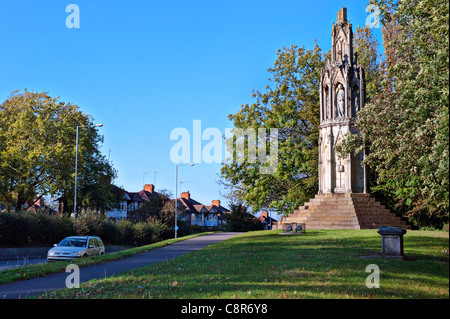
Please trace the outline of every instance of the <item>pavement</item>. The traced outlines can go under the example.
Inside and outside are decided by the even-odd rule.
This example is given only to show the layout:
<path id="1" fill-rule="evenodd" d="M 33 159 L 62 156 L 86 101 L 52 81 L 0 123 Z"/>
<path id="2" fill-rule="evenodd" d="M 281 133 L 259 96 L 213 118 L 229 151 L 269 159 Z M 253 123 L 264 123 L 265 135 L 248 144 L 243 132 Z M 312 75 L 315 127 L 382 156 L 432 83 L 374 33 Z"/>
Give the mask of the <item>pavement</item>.
<path id="1" fill-rule="evenodd" d="M 147 252 L 118 260 L 98 265 L 89 266 L 80 268 L 80 282 L 85 282 L 94 279 L 107 277 L 141 267 L 175 258 L 184 254 L 192 252 L 203 248 L 210 245 L 233 237 L 241 233 L 214 233 L 189 239 Z M 66 280 L 72 273 L 63 272 L 42 277 L 19 281 L 8 284 L 0 285 L 0 299 L 24 299 L 31 296 L 38 295 L 55 290 L 66 288 Z"/>

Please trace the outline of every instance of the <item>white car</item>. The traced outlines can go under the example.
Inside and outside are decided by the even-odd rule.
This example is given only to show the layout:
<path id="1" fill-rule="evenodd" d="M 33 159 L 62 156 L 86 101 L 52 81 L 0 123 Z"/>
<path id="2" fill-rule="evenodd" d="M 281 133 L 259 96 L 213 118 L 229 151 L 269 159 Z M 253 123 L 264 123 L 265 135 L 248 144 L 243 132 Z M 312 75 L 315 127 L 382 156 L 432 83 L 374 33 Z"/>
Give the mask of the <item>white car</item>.
<path id="1" fill-rule="evenodd" d="M 55 244 L 54 247 L 49 250 L 47 256 L 47 260 L 49 261 L 68 260 L 77 258 L 81 258 L 91 256 L 101 255 L 105 253 L 105 249 L 104 245 L 102 241 L 99 237 L 95 236 L 71 236 L 63 239 L 59 244 Z"/>

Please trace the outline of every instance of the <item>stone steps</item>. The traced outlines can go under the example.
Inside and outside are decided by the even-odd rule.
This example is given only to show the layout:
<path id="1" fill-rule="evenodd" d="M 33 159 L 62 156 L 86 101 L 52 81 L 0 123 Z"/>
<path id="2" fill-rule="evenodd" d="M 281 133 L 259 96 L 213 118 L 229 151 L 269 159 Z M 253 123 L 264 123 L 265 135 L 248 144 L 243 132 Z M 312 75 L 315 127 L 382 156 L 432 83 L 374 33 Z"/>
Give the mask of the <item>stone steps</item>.
<path id="1" fill-rule="evenodd" d="M 307 229 L 375 229 L 381 226 L 387 226 L 398 227 L 404 229 L 410 229 L 410 226 L 400 218 L 396 216 L 387 208 L 368 194 L 359 194 L 347 193 L 335 194 L 319 194 L 303 205 L 291 215 L 282 219 L 279 225 L 283 228 L 282 224 L 297 223 L 305 223 Z"/>

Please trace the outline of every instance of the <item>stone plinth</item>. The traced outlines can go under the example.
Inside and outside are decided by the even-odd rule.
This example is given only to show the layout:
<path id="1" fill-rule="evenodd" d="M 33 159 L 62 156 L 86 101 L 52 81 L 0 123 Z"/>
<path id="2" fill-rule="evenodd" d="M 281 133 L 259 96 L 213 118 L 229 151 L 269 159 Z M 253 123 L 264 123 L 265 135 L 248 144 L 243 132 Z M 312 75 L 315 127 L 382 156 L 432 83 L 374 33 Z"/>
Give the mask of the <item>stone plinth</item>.
<path id="1" fill-rule="evenodd" d="M 401 229 L 393 227 L 380 226 L 378 232 L 381 236 L 382 255 L 389 257 L 396 257 L 401 258 L 404 256 L 403 247 L 403 236 L 406 232 L 406 230 Z"/>

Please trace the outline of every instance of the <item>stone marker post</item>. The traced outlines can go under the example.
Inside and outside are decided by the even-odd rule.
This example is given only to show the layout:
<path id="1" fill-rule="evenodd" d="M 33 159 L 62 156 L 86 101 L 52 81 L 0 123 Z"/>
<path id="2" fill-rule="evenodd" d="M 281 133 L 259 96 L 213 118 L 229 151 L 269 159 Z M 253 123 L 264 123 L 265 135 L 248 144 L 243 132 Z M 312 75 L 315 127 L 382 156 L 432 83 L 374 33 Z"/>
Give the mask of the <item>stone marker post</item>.
<path id="1" fill-rule="evenodd" d="M 389 257 L 396 257 L 402 259 L 404 255 L 403 248 L 403 236 L 406 232 L 406 230 L 394 227 L 380 226 L 378 232 L 381 236 L 382 255 Z"/>

